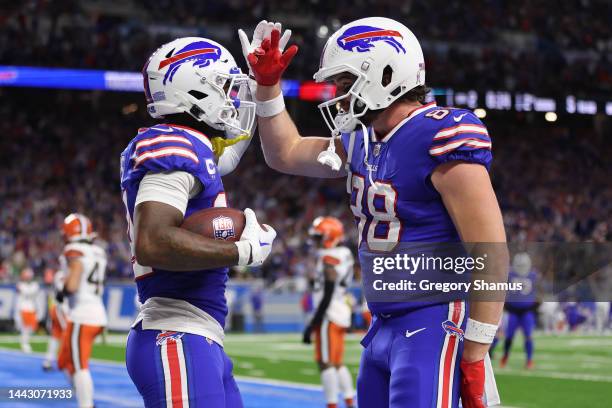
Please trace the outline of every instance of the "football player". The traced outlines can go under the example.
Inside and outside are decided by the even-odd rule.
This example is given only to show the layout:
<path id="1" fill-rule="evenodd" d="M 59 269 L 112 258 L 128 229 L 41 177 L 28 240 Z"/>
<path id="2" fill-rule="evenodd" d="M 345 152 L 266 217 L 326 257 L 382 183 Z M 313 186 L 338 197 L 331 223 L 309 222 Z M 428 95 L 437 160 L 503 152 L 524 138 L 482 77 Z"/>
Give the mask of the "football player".
<path id="1" fill-rule="evenodd" d="M 257 82 L 256 99 L 259 131 L 265 158 L 269 166 L 284 173 L 325 178 L 347 177 L 347 188 L 360 235 L 360 258 L 368 249 L 386 250 L 401 242 L 461 242 L 502 243 L 490 247 L 491 275 L 498 279 L 506 273 L 508 263 L 505 233 L 501 214 L 487 171 L 491 163 L 491 140 L 482 122 L 469 110 L 439 107 L 434 103 L 424 103 L 426 95 L 424 59 L 419 42 L 411 31 L 401 23 L 387 18 L 372 17 L 358 20 L 343 26 L 328 39 L 321 56 L 319 71 L 313 76 L 317 82 L 332 81 L 336 87 L 336 97 L 318 105 L 334 137 L 302 137 L 285 108 L 279 80 L 297 51 L 295 44 L 285 50 L 279 30 L 275 30 L 256 47 L 239 31 L 244 53 Z M 458 407 L 460 394 L 465 408 L 482 407 L 486 372 L 490 368 L 487 353 L 502 312 L 503 302 L 471 302 L 469 311 L 463 301 L 420 305 L 413 302 L 376 302 L 367 300 L 374 320 L 365 339 L 357 387 L 358 404 L 361 408 L 380 407 Z M 496 391 L 487 395 L 489 404 L 497 403 Z M 373 271 L 363 270 L 364 279 Z"/>
<path id="2" fill-rule="evenodd" d="M 338 245 L 344 238 L 344 227 L 340 220 L 334 217 L 318 217 L 314 221 L 309 232 L 316 240 L 319 247 L 317 254 L 317 277 L 314 283 L 313 298 L 316 308 L 314 315 L 304 331 L 303 336 L 303 343 L 311 344 L 311 335 L 314 331 L 315 341 L 315 360 L 318 364 L 321 375 L 321 380 L 328 408 L 336 408 L 338 403 L 338 393 L 342 392 L 347 408 L 353 408 L 355 393 L 351 374 L 343 362 L 345 332 L 350 327 L 352 311 L 347 300 L 347 287 L 351 284 L 354 261 L 353 256 L 349 248 Z"/>
<path id="3" fill-rule="evenodd" d="M 30 335 L 38 330 L 37 305 L 37 298 L 39 294 L 40 288 L 39 284 L 34 280 L 34 273 L 31 268 L 27 267 L 20 272 L 20 281 L 16 284 L 17 293 L 16 310 L 18 314 L 17 320 L 20 331 L 20 342 L 21 350 L 27 353 L 31 353 Z"/>
<path id="4" fill-rule="evenodd" d="M 89 359 L 95 339 L 104 329 L 107 323 L 106 311 L 102 299 L 107 260 L 105 250 L 93 242 L 96 236 L 91 221 L 84 214 L 74 213 L 67 216 L 62 227 L 62 232 L 66 243 L 62 256 L 61 263 L 66 267 L 66 274 L 62 291 L 60 298 L 68 303 L 68 312 L 66 328 L 63 332 L 57 366 L 68 373 L 75 391 L 79 407 L 93 407 L 94 386 L 89 369 Z"/>
<path id="5" fill-rule="evenodd" d="M 107 323 L 107 315 L 102 299 L 107 262 L 107 256 L 105 250 L 94 243 L 95 235 L 92 224 L 89 218 L 79 213 L 72 213 L 65 218 L 62 229 L 65 242 L 62 263 L 66 269 L 66 274 L 62 292 L 68 304 L 67 324 L 62 336 L 61 348 L 58 358 L 58 367 L 67 372 L 72 381 L 79 407 L 93 407 L 94 386 L 88 366 L 93 344 L 96 338 L 103 330 Z"/>
<path id="6" fill-rule="evenodd" d="M 62 333 L 66 326 L 65 305 L 63 301 L 64 293 L 63 291 L 65 279 L 65 273 L 63 269 L 58 269 L 53 276 L 53 289 L 49 296 L 49 308 L 50 334 L 47 345 L 47 351 L 42 365 L 43 371 L 48 371 L 52 370 L 53 364 L 57 357 L 58 350 L 62 337 Z"/>
<path id="7" fill-rule="evenodd" d="M 232 373 L 233 364 L 223 350 L 224 327 L 228 311 L 225 295 L 228 267 L 236 265 L 259 267 L 269 255 L 276 232 L 269 226 L 260 226 L 252 209 L 245 209 L 246 223 L 239 241 L 232 242 L 205 237 L 180 228 L 184 218 L 197 211 L 213 207 L 227 207 L 227 202 L 221 176 L 233 170 L 248 144 L 254 121 L 254 103 L 249 101 L 248 77 L 240 72 L 232 55 L 221 45 L 207 38 L 187 37 L 163 45 L 152 54 L 142 70 L 148 113 L 160 123 L 139 130 L 121 155 L 121 190 L 127 213 L 128 235 L 131 246 L 133 267 L 141 308 L 127 340 L 126 362 L 129 375 L 143 398 L 145 407 L 182 407 L 233 408 L 242 407 L 241 397 Z M 211 141 L 209 134 L 226 134 Z M 245 139 L 227 148 L 237 137 Z"/>
<path id="8" fill-rule="evenodd" d="M 524 336 L 524 347 L 526 354 L 526 362 L 525 366 L 528 370 L 534 368 L 533 358 L 534 344 L 532 335 L 536 324 L 536 319 L 535 312 L 539 305 L 536 299 L 536 282 L 537 274 L 532 268 L 532 262 L 528 253 L 524 252 L 519 252 L 513 258 L 512 267 L 509 273 L 508 281 L 511 283 L 519 283 L 523 286 L 520 292 L 510 294 L 507 299 L 505 304 L 505 308 L 508 312 L 508 320 L 505 332 L 504 352 L 500 363 L 500 367 L 506 367 L 516 330 L 520 327 Z"/>

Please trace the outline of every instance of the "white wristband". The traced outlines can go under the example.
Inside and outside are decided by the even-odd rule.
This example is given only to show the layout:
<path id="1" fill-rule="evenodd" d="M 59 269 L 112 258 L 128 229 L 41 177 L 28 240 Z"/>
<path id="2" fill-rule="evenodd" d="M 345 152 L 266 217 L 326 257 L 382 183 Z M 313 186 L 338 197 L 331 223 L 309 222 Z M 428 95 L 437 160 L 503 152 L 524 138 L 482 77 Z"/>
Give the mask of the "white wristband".
<path id="1" fill-rule="evenodd" d="M 237 266 L 244 266 L 248 265 L 252 250 L 251 243 L 245 240 L 243 241 L 239 241 L 235 242 L 236 247 L 237 245 L 238 253 L 239 257 Z"/>
<path id="2" fill-rule="evenodd" d="M 282 92 L 277 96 L 270 100 L 264 101 L 260 101 L 255 98 L 256 106 L 256 114 L 261 117 L 269 117 L 277 115 L 282 112 L 285 108 L 283 93 Z"/>
<path id="3" fill-rule="evenodd" d="M 485 323 L 481 322 L 468 318 L 468 319 L 464 336 L 465 339 L 479 343 L 486 344 L 490 344 L 493 342 L 495 335 L 497 331 L 498 325 Z"/>

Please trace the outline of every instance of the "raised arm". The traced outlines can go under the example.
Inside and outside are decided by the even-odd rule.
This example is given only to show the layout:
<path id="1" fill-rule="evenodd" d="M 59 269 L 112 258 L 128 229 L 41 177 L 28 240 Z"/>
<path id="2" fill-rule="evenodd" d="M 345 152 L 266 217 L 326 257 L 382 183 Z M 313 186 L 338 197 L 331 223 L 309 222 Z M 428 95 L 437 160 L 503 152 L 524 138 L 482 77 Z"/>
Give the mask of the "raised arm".
<path id="1" fill-rule="evenodd" d="M 284 173 L 313 177 L 334 178 L 347 176 L 343 168 L 338 171 L 333 170 L 317 161 L 318 155 L 329 147 L 329 138 L 323 137 L 307 137 L 301 136 L 295 124 L 284 108 L 279 114 L 268 117 L 258 116 L 259 133 L 263 152 L 266 162 L 271 168 Z M 269 101 L 280 96 L 282 98 L 280 85 L 276 84 L 272 86 L 258 86 L 256 97 L 258 101 Z M 344 163 L 346 156 L 340 138 L 335 138 L 335 151 Z"/>
<path id="2" fill-rule="evenodd" d="M 283 173 L 315 177 L 332 178 L 342 177 L 347 174 L 342 167 L 337 171 L 317 161 L 318 155 L 329 147 L 330 139 L 325 137 L 302 137 L 285 108 L 280 85 L 280 78 L 297 51 L 297 46 L 293 45 L 282 53 L 290 34 L 288 29 L 281 38 L 280 25 L 263 21 L 256 27 L 253 39 L 250 43 L 244 31 L 240 30 L 239 34 L 245 57 L 257 82 L 256 94 L 259 134 L 266 163 L 272 168 Z M 335 140 L 335 150 L 343 163 L 345 160 L 345 153 L 339 138 Z"/>

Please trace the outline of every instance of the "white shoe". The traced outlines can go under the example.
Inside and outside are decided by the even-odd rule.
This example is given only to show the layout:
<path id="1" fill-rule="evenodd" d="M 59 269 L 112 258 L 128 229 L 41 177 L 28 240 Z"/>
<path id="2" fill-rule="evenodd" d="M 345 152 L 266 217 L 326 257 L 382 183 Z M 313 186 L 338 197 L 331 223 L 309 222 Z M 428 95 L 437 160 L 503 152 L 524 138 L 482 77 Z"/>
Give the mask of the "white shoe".
<path id="1" fill-rule="evenodd" d="M 24 353 L 28 353 L 28 354 L 32 352 L 32 349 L 30 344 L 21 344 L 21 349 Z"/>

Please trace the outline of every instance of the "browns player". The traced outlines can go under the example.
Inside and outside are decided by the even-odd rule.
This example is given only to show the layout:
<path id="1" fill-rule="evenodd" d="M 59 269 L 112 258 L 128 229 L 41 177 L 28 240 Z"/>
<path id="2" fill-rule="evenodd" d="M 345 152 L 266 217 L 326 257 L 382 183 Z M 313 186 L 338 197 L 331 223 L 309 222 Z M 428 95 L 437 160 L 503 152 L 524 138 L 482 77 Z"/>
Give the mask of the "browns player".
<path id="1" fill-rule="evenodd" d="M 311 333 L 314 332 L 315 342 L 315 359 L 318 364 L 321 375 L 321 379 L 328 408 L 337 408 L 339 390 L 342 394 L 347 407 L 353 407 L 355 394 L 351 374 L 343 362 L 345 332 L 351 325 L 351 310 L 347 298 L 347 287 L 351 284 L 354 261 L 351 251 L 345 246 L 339 245 L 344 238 L 344 227 L 340 220 L 334 217 L 319 217 L 314 220 L 310 233 L 317 241 L 319 248 L 317 252 L 317 276 L 313 293 L 313 301 L 316 306 L 316 311 L 311 321 L 307 326 L 303 335 L 303 341 L 308 344 L 311 342 Z"/>
<path id="2" fill-rule="evenodd" d="M 70 375 L 75 391 L 79 407 L 93 407 L 94 386 L 88 366 L 92 348 L 95 339 L 103 330 L 107 323 L 107 315 L 102 299 L 107 262 L 107 258 L 105 250 L 93 242 L 96 235 L 93 231 L 92 224 L 88 217 L 78 213 L 73 213 L 66 217 L 63 224 L 63 234 L 66 244 L 64 248 L 62 263 L 66 265 L 66 276 L 63 290 L 64 296 L 68 303 L 68 322 L 62 337 L 62 342 L 58 359 L 58 367 Z"/>

